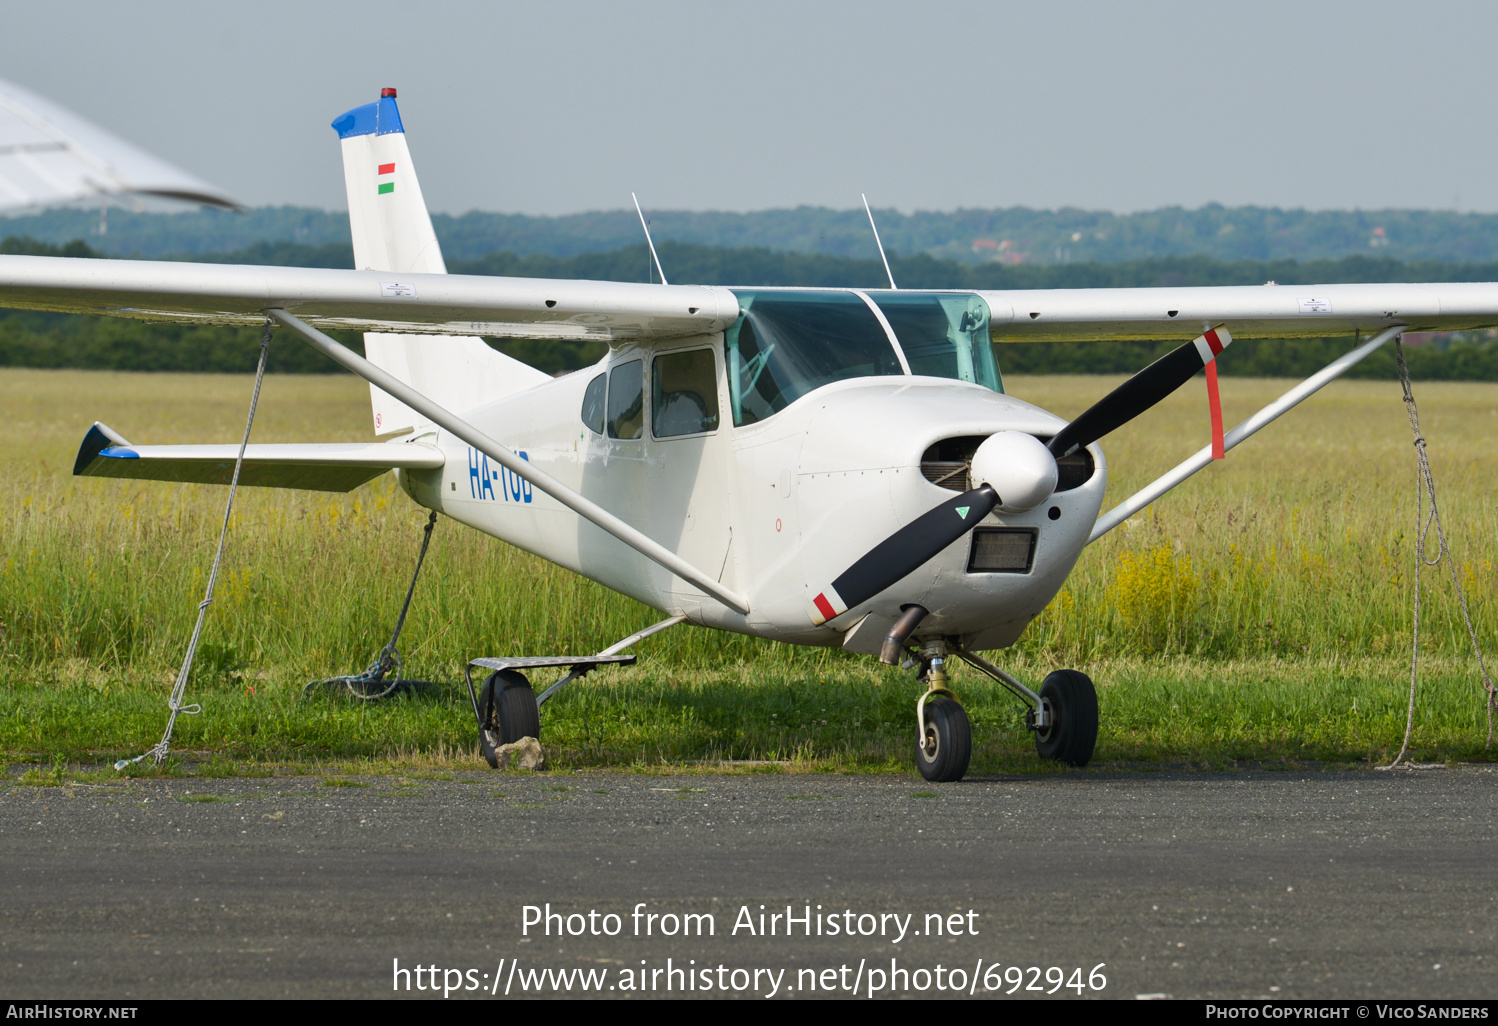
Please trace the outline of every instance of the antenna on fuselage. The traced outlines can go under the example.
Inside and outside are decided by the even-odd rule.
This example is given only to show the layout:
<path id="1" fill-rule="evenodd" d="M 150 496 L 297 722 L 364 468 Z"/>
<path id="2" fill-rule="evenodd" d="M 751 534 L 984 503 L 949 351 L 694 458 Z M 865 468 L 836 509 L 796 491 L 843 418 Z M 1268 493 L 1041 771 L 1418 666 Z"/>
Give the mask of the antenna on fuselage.
<path id="1" fill-rule="evenodd" d="M 891 290 L 898 290 L 892 275 L 889 263 L 882 245 L 872 213 L 865 194 L 860 194 L 875 238 L 877 247 L 889 281 Z"/>
<path id="2" fill-rule="evenodd" d="M 666 277 L 662 268 L 645 219 L 636 195 L 632 191 L 631 196 L 637 211 L 655 267 L 661 278 L 661 284 L 668 284 Z"/>

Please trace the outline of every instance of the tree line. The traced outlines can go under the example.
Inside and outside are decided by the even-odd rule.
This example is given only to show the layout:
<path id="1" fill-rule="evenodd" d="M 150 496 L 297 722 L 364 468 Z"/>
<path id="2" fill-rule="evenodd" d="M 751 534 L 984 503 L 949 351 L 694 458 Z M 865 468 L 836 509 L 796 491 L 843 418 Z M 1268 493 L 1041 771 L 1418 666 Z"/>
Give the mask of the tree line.
<path id="1" fill-rule="evenodd" d="M 1451 262 L 1498 261 L 1498 215 L 1415 209 L 1320 210 L 1207 204 L 1198 208 L 1167 207 L 1124 214 L 1079 208 L 1039 209 L 1020 207 L 904 212 L 887 208 L 874 210 L 885 245 L 896 251 L 970 264 L 1076 264 L 1126 262 L 1164 256 L 1207 256 L 1218 260 L 1335 259 L 1356 254 Z M 175 254 L 211 254 L 284 239 L 315 246 L 350 242 L 350 227 L 345 212 L 304 207 L 269 206 L 234 212 L 205 209 L 172 213 L 110 208 L 103 224 L 98 209 L 58 208 L 6 218 L 0 235 L 28 235 L 56 245 L 80 237 L 110 255 L 162 258 Z M 866 259 L 877 255 L 864 209 L 851 203 L 845 208 L 806 206 L 744 212 L 647 209 L 656 240 L 732 249 L 750 248 Z M 640 241 L 640 227 L 634 209 L 621 207 L 551 217 L 486 211 L 431 215 L 437 237 L 450 260 L 473 260 L 495 251 L 563 256 L 619 250 Z"/>

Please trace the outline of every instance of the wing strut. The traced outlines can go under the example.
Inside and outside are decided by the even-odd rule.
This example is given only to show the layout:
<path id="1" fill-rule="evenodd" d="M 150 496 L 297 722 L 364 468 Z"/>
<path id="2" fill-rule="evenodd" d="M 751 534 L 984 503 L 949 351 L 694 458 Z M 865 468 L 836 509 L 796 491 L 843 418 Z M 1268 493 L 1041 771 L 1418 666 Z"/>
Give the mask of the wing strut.
<path id="1" fill-rule="evenodd" d="M 661 566 L 742 615 L 750 610 L 745 600 L 678 556 L 619 518 L 535 467 L 461 418 L 453 414 L 305 322 L 281 309 L 272 308 L 267 314 L 337 362 L 421 414 L 602 529 Z"/>
<path id="2" fill-rule="evenodd" d="M 1224 439 L 1224 452 L 1261 430 L 1407 329 L 1407 325 L 1397 325 L 1385 329 L 1361 346 L 1343 355 L 1228 432 Z M 1208 445 L 1167 473 L 1116 506 L 1097 520 L 1088 540 L 1089 544 L 1096 541 L 1123 522 L 1212 462 L 1212 445 Z"/>

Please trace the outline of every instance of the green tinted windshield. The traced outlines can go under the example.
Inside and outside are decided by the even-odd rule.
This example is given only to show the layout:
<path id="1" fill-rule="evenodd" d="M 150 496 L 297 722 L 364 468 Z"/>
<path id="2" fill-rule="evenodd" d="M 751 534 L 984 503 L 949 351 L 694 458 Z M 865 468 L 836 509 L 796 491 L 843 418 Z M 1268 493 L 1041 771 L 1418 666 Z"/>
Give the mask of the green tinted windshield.
<path id="1" fill-rule="evenodd" d="M 846 292 L 734 290 L 743 312 L 737 322 L 724 333 L 732 409 L 736 426 L 764 420 L 820 385 L 848 378 L 904 374 L 896 354 L 876 316 L 858 295 Z"/>
<path id="2" fill-rule="evenodd" d="M 1003 393 L 1003 383 L 994 357 L 989 331 L 989 310 L 983 299 L 973 294 L 948 294 L 881 292 L 869 294 L 889 322 L 914 374 L 944 377 L 973 382 Z"/>

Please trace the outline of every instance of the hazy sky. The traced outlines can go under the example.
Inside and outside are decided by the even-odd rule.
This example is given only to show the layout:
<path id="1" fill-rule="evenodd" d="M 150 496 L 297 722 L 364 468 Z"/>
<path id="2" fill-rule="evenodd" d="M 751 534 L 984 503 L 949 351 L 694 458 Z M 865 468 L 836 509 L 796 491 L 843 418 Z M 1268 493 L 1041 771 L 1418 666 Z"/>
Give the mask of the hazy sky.
<path id="1" fill-rule="evenodd" d="M 1131 210 L 1211 202 L 1328 208 L 1433 207 L 1498 212 L 1498 5 L 1477 3 L 1154 2 L 1036 3 L 758 1 L 753 3 L 587 2 L 216 2 L 13 0 L 0 9 L 0 75 L 52 98 L 253 204 L 346 205 L 332 117 L 397 85 L 410 146 L 432 209 L 559 213 L 626 206 L 632 189 L 652 208 L 746 210 L 806 204 L 853 207 L 864 190 L 875 205 L 907 210 L 1020 205 Z"/>

